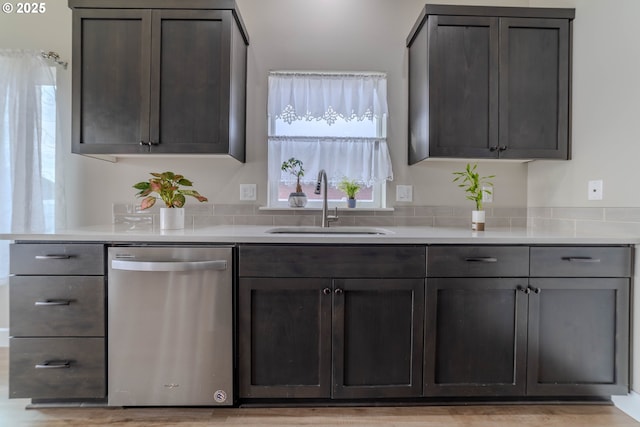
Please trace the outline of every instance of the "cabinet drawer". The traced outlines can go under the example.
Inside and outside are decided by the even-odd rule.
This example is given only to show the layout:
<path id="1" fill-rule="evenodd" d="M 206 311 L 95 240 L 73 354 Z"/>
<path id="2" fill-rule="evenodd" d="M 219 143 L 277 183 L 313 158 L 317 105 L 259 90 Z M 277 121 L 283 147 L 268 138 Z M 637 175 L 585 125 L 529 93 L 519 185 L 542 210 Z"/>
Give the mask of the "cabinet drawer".
<path id="1" fill-rule="evenodd" d="M 522 246 L 431 246 L 428 250 L 427 277 L 527 277 L 529 272 L 529 248 Z"/>
<path id="2" fill-rule="evenodd" d="M 21 275 L 104 275 L 104 249 L 102 245 L 90 244 L 22 244 L 11 244 L 10 253 L 10 273 Z"/>
<path id="3" fill-rule="evenodd" d="M 630 247 L 531 247 L 531 277 L 631 277 L 632 251 Z"/>
<path id="4" fill-rule="evenodd" d="M 307 246 L 293 245 L 242 245 L 239 250 L 239 275 L 246 277 L 338 277 L 343 278 L 394 277 L 424 277 L 425 271 L 426 246 Z"/>
<path id="5" fill-rule="evenodd" d="M 54 398 L 70 399 L 81 398 L 104 398 L 106 394 L 105 342 L 103 338 L 10 338 L 9 389 L 9 398 L 18 398 L 47 399 Z"/>
<path id="6" fill-rule="evenodd" d="M 104 308 L 105 304 L 103 276 L 11 276 L 10 281 L 10 334 L 15 337 L 20 336 L 104 336 Z"/>

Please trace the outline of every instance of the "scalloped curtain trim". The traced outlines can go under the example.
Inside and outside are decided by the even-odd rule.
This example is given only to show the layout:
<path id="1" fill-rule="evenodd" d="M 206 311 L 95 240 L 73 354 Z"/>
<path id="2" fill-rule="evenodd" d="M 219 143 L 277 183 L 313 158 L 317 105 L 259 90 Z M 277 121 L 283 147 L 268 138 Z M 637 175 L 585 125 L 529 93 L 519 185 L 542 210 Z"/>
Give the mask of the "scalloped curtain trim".
<path id="1" fill-rule="evenodd" d="M 320 73 L 288 72 L 270 72 L 269 79 L 268 115 L 273 118 L 279 118 L 290 124 L 294 121 L 301 120 L 323 120 L 332 125 L 338 117 L 346 121 L 381 118 L 388 114 L 386 88 L 386 73 Z"/>

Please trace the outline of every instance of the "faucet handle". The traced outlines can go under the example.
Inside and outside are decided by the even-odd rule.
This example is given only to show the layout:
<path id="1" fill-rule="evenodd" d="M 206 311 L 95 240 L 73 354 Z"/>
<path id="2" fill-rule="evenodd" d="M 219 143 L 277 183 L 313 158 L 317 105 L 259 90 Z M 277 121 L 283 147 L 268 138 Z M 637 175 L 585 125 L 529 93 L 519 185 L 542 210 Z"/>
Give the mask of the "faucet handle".
<path id="1" fill-rule="evenodd" d="M 334 214 L 332 215 L 327 215 L 327 222 L 331 222 L 336 221 L 339 219 L 338 212 L 338 208 L 336 207 L 334 207 Z"/>

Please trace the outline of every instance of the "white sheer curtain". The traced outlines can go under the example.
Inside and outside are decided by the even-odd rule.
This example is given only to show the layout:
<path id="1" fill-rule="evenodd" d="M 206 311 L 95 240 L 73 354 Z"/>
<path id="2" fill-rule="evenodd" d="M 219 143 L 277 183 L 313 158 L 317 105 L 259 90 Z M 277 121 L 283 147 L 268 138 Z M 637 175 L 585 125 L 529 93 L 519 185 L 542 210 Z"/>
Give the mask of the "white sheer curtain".
<path id="1" fill-rule="evenodd" d="M 385 140 L 381 138 L 292 137 L 270 137 L 269 142 L 270 170 L 270 176 L 280 176 L 280 183 L 293 184 L 296 180 L 290 173 L 283 173 L 280 169 L 280 165 L 289 158 L 294 157 L 303 161 L 306 174 L 301 179 L 302 183 L 315 183 L 317 178 L 317 171 L 323 168 L 326 172 L 328 180 L 333 183 L 339 182 L 345 176 L 369 186 L 383 180 L 393 180 L 391 162 Z"/>
<path id="2" fill-rule="evenodd" d="M 346 177 L 370 185 L 393 179 L 393 174 L 386 137 L 386 121 L 388 113 L 386 90 L 386 74 L 353 72 L 333 73 L 276 71 L 269 74 L 268 112 L 270 127 L 268 142 L 269 146 L 269 180 L 279 179 L 281 183 L 290 184 L 293 176 L 280 170 L 281 163 L 292 157 L 304 162 L 305 176 L 300 180 L 306 183 L 314 182 L 320 169 L 325 169 L 330 182 L 334 184 Z M 335 122 L 375 121 L 379 132 L 365 136 L 357 134 L 341 135 L 339 131 L 323 132 L 314 132 L 312 126 L 298 127 L 303 134 L 282 134 L 274 124 L 279 121 L 289 124 L 296 122 L 324 122 L 331 127 L 338 127 Z"/>
<path id="3" fill-rule="evenodd" d="M 56 83 L 54 66 L 41 56 L 41 52 L 0 49 L 0 199 L 0 232 L 43 232 L 54 227 L 55 193 L 55 142 L 56 136 L 55 91 Z M 0 284 L 5 281 L 8 274 L 8 241 L 0 241 Z"/>
<path id="4" fill-rule="evenodd" d="M 294 120 L 326 120 L 330 125 L 336 116 L 346 120 L 381 118 L 388 114 L 386 92 L 386 75 L 382 73 L 310 73 L 288 72 L 272 72 L 269 76 L 269 88 L 268 111 L 270 116 L 280 117 L 289 123 Z"/>

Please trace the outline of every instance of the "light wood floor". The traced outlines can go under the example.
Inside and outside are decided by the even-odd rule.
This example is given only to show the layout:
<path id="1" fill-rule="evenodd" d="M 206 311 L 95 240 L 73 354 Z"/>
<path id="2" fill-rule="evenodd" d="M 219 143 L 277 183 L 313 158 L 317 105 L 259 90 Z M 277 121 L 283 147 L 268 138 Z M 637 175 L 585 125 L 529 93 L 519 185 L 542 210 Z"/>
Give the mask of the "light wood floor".
<path id="1" fill-rule="evenodd" d="M 241 408 L 237 409 L 215 408 L 166 409 L 162 408 L 138 409 L 77 408 L 63 409 L 24 409 L 30 401 L 26 399 L 8 399 L 8 348 L 0 348 L 0 427 L 87 427 L 109 425 L 132 427 L 150 427 L 171 426 L 186 427 L 221 426 L 287 426 L 324 427 L 349 426 L 440 427 L 543 427 L 638 427 L 640 424 L 613 406 L 554 405 L 460 406 L 386 408 L 324 408 L 302 409 L 297 408 L 269 409 Z"/>

